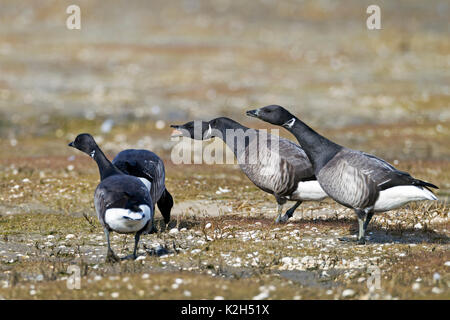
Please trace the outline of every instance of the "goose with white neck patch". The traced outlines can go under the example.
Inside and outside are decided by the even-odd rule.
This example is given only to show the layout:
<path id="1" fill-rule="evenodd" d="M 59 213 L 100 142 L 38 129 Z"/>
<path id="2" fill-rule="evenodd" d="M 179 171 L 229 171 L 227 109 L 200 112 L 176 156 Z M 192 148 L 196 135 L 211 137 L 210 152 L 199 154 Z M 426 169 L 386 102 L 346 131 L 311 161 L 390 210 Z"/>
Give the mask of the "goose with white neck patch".
<path id="1" fill-rule="evenodd" d="M 316 176 L 323 190 L 335 201 L 354 210 L 358 217 L 359 226 L 358 243 L 365 244 L 365 233 L 368 225 L 374 213 L 395 209 L 411 201 L 430 200 L 437 200 L 437 198 L 428 188 L 439 188 L 430 183 L 414 178 L 408 173 L 398 170 L 386 161 L 375 156 L 363 152 L 350 149 L 339 145 L 322 136 L 281 106 L 271 105 L 259 109 L 247 111 L 247 115 L 258 118 L 275 125 L 283 126 L 295 136 L 311 161 Z"/>
<path id="2" fill-rule="evenodd" d="M 154 206 L 156 203 L 164 219 L 165 224 L 169 223 L 170 219 L 171 210 L 173 206 L 173 198 L 165 186 L 165 168 L 162 159 L 152 151 L 139 149 L 128 149 L 123 151 L 122 151 L 113 159 L 112 163 L 119 169 L 126 174 L 142 178 L 143 180 L 151 183 L 150 193 Z"/>
<path id="3" fill-rule="evenodd" d="M 233 152 L 243 173 L 260 189 L 275 196 L 278 206 L 278 215 L 275 222 L 285 222 L 291 217 L 298 206 L 304 201 L 320 201 L 327 197 L 315 178 L 311 163 L 302 148 L 289 140 L 269 134 L 265 135 L 258 130 L 248 128 L 229 118 L 221 117 L 208 121 L 191 121 L 183 125 L 172 125 L 176 130 L 172 136 L 185 136 L 193 139 L 204 140 L 215 137 L 221 138 Z M 283 216 L 282 214 L 283 205 L 288 201 L 297 201 Z M 279 149 L 271 149 L 272 144 Z"/>
<path id="4" fill-rule="evenodd" d="M 151 184 L 148 180 L 125 174 L 110 162 L 98 146 L 91 135 L 85 133 L 77 136 L 69 145 L 91 156 L 98 165 L 101 180 L 96 189 L 94 195 L 94 204 L 98 218 L 104 230 L 108 247 L 107 252 L 106 261 L 120 261 L 111 248 L 110 243 L 110 232 L 113 231 L 120 233 L 135 233 L 135 244 L 133 254 L 124 259 L 136 258 L 138 245 L 141 234 L 152 232 L 153 226 L 154 206 L 150 194 Z"/>

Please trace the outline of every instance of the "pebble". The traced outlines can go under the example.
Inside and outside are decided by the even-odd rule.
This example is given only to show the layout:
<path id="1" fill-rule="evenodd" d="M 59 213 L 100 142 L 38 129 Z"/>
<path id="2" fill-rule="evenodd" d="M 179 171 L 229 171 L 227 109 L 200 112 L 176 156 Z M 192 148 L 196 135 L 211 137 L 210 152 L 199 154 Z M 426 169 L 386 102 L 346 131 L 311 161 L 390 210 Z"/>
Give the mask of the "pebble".
<path id="1" fill-rule="evenodd" d="M 69 235 L 65 235 L 67 236 L 64 238 L 69 239 L 75 238 L 75 235 L 71 234 L 67 234 Z"/>
<path id="2" fill-rule="evenodd" d="M 178 234 L 179 232 L 180 231 L 176 228 L 172 228 L 169 232 L 169 234 Z"/>
<path id="3" fill-rule="evenodd" d="M 352 289 L 345 289 L 342 293 L 342 297 L 345 298 L 351 297 L 355 295 L 355 291 Z"/>
<path id="4" fill-rule="evenodd" d="M 437 287 L 433 287 L 432 289 L 432 293 L 437 294 L 439 294 L 443 292 L 443 290 Z"/>
<path id="5" fill-rule="evenodd" d="M 269 296 L 269 292 L 265 291 L 266 292 L 261 292 L 261 293 L 253 297 L 253 300 L 263 300 L 268 298 Z"/>
<path id="6" fill-rule="evenodd" d="M 436 272 L 433 274 L 433 280 L 436 282 L 438 282 L 441 278 L 440 274 Z"/>
<path id="7" fill-rule="evenodd" d="M 191 295 L 192 295 L 190 291 L 186 290 L 183 292 L 183 295 L 187 297 L 191 297 Z"/>
<path id="8" fill-rule="evenodd" d="M 422 229 L 423 227 L 421 223 L 418 223 L 414 225 L 414 228 L 417 229 Z"/>

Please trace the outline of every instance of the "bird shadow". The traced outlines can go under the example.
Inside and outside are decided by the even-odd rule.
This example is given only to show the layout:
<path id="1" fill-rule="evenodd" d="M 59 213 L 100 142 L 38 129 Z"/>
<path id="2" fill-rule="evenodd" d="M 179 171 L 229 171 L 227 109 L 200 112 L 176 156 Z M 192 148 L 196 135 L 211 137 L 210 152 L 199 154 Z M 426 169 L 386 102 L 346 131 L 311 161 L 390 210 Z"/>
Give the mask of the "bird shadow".
<path id="1" fill-rule="evenodd" d="M 375 243 L 382 244 L 387 243 L 410 244 L 430 243 L 439 244 L 450 244 L 450 237 L 443 233 L 428 229 L 422 230 L 418 230 L 414 228 L 403 228 L 396 226 L 390 229 L 388 228 L 384 228 L 376 223 L 372 225 L 369 225 L 366 234 L 366 244 Z M 302 219 L 289 222 L 303 227 L 308 226 L 314 226 L 318 228 L 333 228 L 337 227 L 349 229 L 349 235 L 357 235 L 358 231 L 358 224 L 356 220 L 350 218 L 338 219 L 319 220 L 304 220 Z"/>

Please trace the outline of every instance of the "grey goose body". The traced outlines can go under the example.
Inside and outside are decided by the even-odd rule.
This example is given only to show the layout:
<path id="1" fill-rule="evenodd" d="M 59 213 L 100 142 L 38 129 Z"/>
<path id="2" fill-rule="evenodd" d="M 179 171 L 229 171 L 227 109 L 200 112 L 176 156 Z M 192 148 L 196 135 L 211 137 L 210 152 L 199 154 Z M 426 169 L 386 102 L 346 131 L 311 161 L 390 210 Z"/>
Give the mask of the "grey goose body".
<path id="1" fill-rule="evenodd" d="M 152 151 L 139 149 L 128 149 L 122 151 L 113 159 L 112 163 L 119 169 L 126 174 L 144 178 L 150 182 L 152 186 L 150 192 L 153 204 L 157 204 L 166 224 L 169 223 L 171 210 L 173 206 L 173 198 L 165 186 L 165 168 L 162 159 Z"/>
<path id="2" fill-rule="evenodd" d="M 256 110 L 247 111 L 247 114 L 273 124 L 283 126 L 294 135 L 302 146 L 312 163 L 316 177 L 324 191 L 337 202 L 349 208 L 354 209 L 358 217 L 359 227 L 358 241 L 364 244 L 364 236 L 368 225 L 374 213 L 394 209 L 411 201 L 428 200 L 437 200 L 436 196 L 428 188 L 438 188 L 433 184 L 414 178 L 408 173 L 398 170 L 386 161 L 373 155 L 343 147 L 320 135 L 282 107 L 273 105 Z"/>
<path id="3" fill-rule="evenodd" d="M 194 120 L 183 125 L 171 126 L 179 131 L 175 135 L 181 135 L 200 140 L 215 137 L 221 138 L 233 152 L 243 173 L 260 189 L 275 196 L 278 206 L 278 212 L 277 221 L 287 221 L 293 214 L 302 201 L 309 200 L 315 201 L 322 200 L 327 196 L 316 180 L 312 166 L 306 154 L 301 147 L 287 139 L 269 134 L 260 134 L 259 130 L 251 129 L 250 135 L 248 129 L 230 118 L 215 118 L 208 122 L 204 121 L 197 123 L 200 130 L 196 129 Z M 281 216 L 283 205 L 288 201 L 296 201 L 295 205 L 288 210 L 285 215 Z M 233 130 L 230 135 L 226 130 Z M 239 137 L 245 142 L 238 142 Z"/>
<path id="4" fill-rule="evenodd" d="M 94 195 L 94 204 L 98 218 L 104 230 L 108 248 L 106 259 L 108 261 L 118 261 L 119 259 L 112 250 L 110 244 L 110 232 L 113 231 L 120 233 L 135 233 L 135 244 L 133 254 L 125 258 L 136 258 L 138 245 L 141 234 L 146 233 L 150 233 L 153 229 L 154 204 L 150 195 L 151 184 L 148 180 L 125 174 L 110 162 L 95 142 L 91 135 L 87 134 L 80 134 L 69 145 L 91 156 L 98 166 L 101 180 L 96 189 Z"/>

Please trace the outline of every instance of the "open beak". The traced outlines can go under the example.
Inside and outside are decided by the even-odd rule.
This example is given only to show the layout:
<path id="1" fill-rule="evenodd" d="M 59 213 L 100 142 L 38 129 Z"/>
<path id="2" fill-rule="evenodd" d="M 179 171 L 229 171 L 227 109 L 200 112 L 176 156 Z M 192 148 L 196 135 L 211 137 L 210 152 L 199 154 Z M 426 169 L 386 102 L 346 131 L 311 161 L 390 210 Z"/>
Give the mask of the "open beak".
<path id="1" fill-rule="evenodd" d="M 246 115 L 252 117 L 258 117 L 259 109 L 254 109 L 256 110 L 252 110 L 246 111 Z"/>
<path id="2" fill-rule="evenodd" d="M 73 147 L 74 147 L 74 142 L 73 141 L 69 143 L 68 146 Z"/>
<path id="3" fill-rule="evenodd" d="M 182 137 L 183 135 L 183 133 L 179 130 L 180 126 L 176 125 L 172 125 L 169 127 L 174 128 L 173 132 L 171 134 L 172 139 L 174 137 Z"/>

